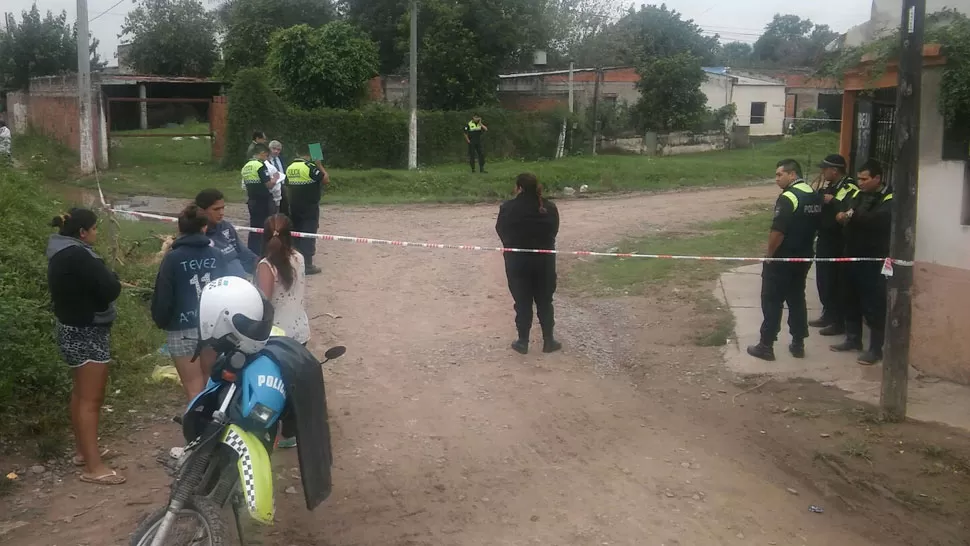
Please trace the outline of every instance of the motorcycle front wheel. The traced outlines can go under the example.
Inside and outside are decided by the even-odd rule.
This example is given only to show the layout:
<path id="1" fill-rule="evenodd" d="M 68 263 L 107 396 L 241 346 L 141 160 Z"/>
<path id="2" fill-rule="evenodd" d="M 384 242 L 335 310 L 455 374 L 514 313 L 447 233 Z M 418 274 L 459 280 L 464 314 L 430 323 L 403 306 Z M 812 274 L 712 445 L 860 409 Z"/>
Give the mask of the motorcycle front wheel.
<path id="1" fill-rule="evenodd" d="M 225 522 L 221 516 L 221 509 L 206 498 L 194 497 L 188 501 L 180 512 L 165 541 L 165 546 L 230 546 L 234 544 L 231 537 L 235 535 L 234 526 Z M 139 526 L 134 533 L 129 546 L 150 546 L 157 532 L 167 510 L 167 506 L 150 514 Z"/>

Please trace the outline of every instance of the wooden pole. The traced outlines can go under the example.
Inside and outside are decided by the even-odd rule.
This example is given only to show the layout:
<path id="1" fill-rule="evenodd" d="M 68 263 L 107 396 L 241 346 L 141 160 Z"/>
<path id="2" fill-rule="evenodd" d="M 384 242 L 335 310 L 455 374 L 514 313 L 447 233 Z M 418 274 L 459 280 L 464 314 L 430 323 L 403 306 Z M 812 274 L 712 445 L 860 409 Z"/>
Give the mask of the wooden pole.
<path id="1" fill-rule="evenodd" d="M 418 163 L 417 158 L 418 154 L 417 150 L 418 146 L 417 141 L 418 135 L 417 112 L 417 54 L 418 4 L 417 0 L 411 0 L 410 6 L 409 81 L 409 104 L 410 108 L 409 119 L 409 131 L 408 166 L 409 170 L 417 170 Z"/>
<path id="2" fill-rule="evenodd" d="M 598 139 L 599 133 L 599 126 L 598 111 L 599 95 L 601 70 L 597 67 L 595 72 L 593 106 L 593 134 L 592 155 L 596 156 L 597 150 Z"/>
<path id="3" fill-rule="evenodd" d="M 925 0 L 904 0 L 901 29 L 901 49 L 897 95 L 895 151 L 896 162 L 893 173 L 893 213 L 890 257 L 906 263 L 895 265 L 888 285 L 885 351 L 880 404 L 885 419 L 895 423 L 906 419 L 910 343 L 913 272 L 913 262 L 915 258 L 915 236 L 917 213 L 917 190 L 918 186 L 921 92 L 923 61 L 923 41 L 925 17 Z"/>

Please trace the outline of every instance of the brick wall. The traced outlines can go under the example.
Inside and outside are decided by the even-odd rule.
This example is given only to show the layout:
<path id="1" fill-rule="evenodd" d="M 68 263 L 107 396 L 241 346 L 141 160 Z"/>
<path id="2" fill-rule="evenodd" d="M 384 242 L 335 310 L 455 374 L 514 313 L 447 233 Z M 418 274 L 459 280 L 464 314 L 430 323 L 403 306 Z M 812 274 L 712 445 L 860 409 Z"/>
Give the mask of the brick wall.
<path id="1" fill-rule="evenodd" d="M 209 114 L 210 130 L 213 134 L 212 145 L 212 155 L 214 160 L 220 160 L 224 157 L 228 122 L 228 97 L 224 96 L 215 96 L 211 105 Z"/>

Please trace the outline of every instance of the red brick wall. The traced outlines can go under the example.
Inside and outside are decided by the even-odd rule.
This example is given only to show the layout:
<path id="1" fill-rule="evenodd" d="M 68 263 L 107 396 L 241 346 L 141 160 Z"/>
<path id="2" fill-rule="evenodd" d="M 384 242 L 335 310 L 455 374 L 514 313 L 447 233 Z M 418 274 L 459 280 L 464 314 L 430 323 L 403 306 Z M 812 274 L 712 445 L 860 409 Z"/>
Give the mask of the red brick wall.
<path id="1" fill-rule="evenodd" d="M 80 150 L 78 99 L 73 97 L 31 96 L 28 99 L 28 124 L 34 130 L 59 141 L 66 146 L 76 151 Z M 99 132 L 94 132 L 95 137 Z M 92 129 L 96 129 L 97 123 Z"/>
<path id="2" fill-rule="evenodd" d="M 211 105 L 209 114 L 210 130 L 213 134 L 212 145 L 212 155 L 214 160 L 220 160 L 224 157 L 228 120 L 228 97 L 224 96 L 215 96 Z"/>
<path id="3" fill-rule="evenodd" d="M 502 107 L 508 110 L 523 111 L 544 111 L 553 110 L 557 108 L 568 108 L 568 97 L 555 97 L 532 95 L 522 95 L 514 93 L 507 93 L 505 94 L 500 94 L 499 100 Z"/>

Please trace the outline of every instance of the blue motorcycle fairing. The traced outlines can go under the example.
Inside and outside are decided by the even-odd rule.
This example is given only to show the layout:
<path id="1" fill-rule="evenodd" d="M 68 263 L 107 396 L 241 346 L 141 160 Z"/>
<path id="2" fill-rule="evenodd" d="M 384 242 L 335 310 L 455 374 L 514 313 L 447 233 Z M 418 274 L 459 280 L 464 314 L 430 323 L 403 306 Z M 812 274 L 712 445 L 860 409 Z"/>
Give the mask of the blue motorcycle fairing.
<path id="1" fill-rule="evenodd" d="M 214 382 L 210 377 L 204 389 L 189 402 L 184 412 L 185 415 L 190 412 L 197 403 L 219 388 L 223 384 Z"/>
<path id="2" fill-rule="evenodd" d="M 268 354 L 260 354 L 241 371 L 238 384 L 241 390 L 240 409 L 241 416 L 248 420 L 257 403 L 275 412 L 273 416 L 265 425 L 267 429 L 276 424 L 285 407 L 286 401 L 286 389 L 279 365 Z"/>

